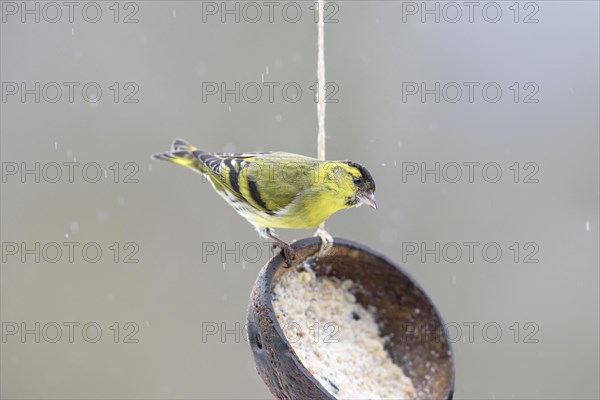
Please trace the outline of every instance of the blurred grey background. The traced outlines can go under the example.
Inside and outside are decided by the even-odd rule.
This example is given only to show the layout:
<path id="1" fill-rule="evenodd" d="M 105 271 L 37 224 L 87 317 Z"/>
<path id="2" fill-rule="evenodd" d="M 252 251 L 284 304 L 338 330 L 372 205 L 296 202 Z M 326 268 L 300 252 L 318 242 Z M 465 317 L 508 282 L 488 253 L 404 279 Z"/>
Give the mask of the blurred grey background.
<path id="1" fill-rule="evenodd" d="M 198 175 L 166 163 L 151 161 L 148 155 L 168 149 L 173 138 L 182 137 L 204 149 L 216 151 L 282 150 L 316 156 L 316 109 L 313 94 L 316 71 L 316 27 L 311 2 L 275 3 L 271 16 L 265 3 L 160 1 L 77 3 L 70 19 L 68 7 L 59 2 L 61 17 L 46 2 L 2 2 L 1 36 L 2 265 L 1 270 L 1 397 L 6 398 L 271 398 L 255 371 L 251 354 L 243 335 L 247 303 L 255 277 L 270 255 L 250 225 L 231 210 Z M 326 73 L 331 88 L 326 121 L 328 159 L 350 159 L 367 165 L 377 182 L 378 211 L 364 208 L 337 213 L 327 223 L 331 234 L 364 243 L 403 265 L 428 292 L 453 330 L 457 398 L 599 398 L 599 305 L 598 212 L 599 54 L 598 3 L 593 1 L 477 2 L 471 17 L 462 2 L 339 1 L 328 6 L 325 43 Z M 233 88 L 240 82 L 239 98 L 206 92 L 214 84 Z M 434 95 L 409 94 L 411 88 L 433 89 L 439 81 L 439 103 Z M 313 235 L 313 231 L 278 231 L 287 240 Z M 421 167 L 432 169 L 439 163 L 439 184 L 431 174 L 420 177 Z M 453 184 L 456 163 L 462 167 L 462 177 Z M 472 103 L 465 82 L 475 82 Z M 463 88 L 462 98 L 454 103 L 456 85 Z M 470 183 L 467 165 L 478 165 Z M 465 242 L 476 242 L 471 260 Z M 262 88 L 262 97 L 254 103 L 256 86 Z M 36 169 L 41 172 L 21 175 L 23 169 Z M 240 13 L 223 15 L 224 6 Z M 69 260 L 68 246 L 74 246 L 73 261 Z M 498 166 L 503 175 L 492 184 Z M 275 87 L 271 103 L 267 84 Z M 493 103 L 498 86 L 503 95 Z M 55 180 L 57 164 L 63 175 Z"/>

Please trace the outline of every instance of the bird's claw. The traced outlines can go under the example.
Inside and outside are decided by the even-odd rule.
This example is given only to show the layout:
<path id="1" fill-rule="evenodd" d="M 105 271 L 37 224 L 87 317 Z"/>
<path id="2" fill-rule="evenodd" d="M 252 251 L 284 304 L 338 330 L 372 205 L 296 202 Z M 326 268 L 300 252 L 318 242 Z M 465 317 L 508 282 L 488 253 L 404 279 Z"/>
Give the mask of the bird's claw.
<path id="1" fill-rule="evenodd" d="M 287 266 L 290 267 L 292 266 L 292 262 L 295 258 L 295 253 L 291 246 L 286 243 L 273 243 L 273 247 L 276 248 L 280 248 L 283 255 L 285 259 Z"/>
<path id="2" fill-rule="evenodd" d="M 323 227 L 319 227 L 315 233 L 315 236 L 318 236 L 321 240 L 321 245 L 318 253 L 318 257 L 322 257 L 329 252 L 333 246 L 334 239 Z"/>

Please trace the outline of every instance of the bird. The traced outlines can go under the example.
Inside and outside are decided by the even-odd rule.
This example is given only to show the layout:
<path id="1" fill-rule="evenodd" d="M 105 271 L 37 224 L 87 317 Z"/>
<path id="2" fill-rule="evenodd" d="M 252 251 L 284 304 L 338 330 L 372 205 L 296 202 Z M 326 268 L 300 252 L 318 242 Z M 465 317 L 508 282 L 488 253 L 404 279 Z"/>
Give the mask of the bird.
<path id="1" fill-rule="evenodd" d="M 182 139 L 175 139 L 172 144 L 170 151 L 151 155 L 153 159 L 164 160 L 190 169 L 206 177 L 216 192 L 257 230 L 260 236 L 273 242 L 274 246 L 281 248 L 286 261 L 290 267 L 295 256 L 291 246 L 273 233 L 275 228 L 307 229 L 317 227 L 334 213 L 343 209 L 366 205 L 377 210 L 374 179 L 365 167 L 352 161 L 324 161 L 301 155 L 283 152 L 223 153 L 209 152 L 195 147 Z"/>

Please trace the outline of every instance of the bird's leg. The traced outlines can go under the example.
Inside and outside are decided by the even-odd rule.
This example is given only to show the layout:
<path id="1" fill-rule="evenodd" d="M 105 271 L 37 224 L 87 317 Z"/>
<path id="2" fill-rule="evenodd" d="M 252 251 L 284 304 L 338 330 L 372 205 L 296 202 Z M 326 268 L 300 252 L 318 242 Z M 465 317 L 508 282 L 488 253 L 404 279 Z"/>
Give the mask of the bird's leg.
<path id="1" fill-rule="evenodd" d="M 300 268 L 314 268 L 318 263 L 321 257 L 325 256 L 329 252 L 333 246 L 334 240 L 332 236 L 326 231 L 322 225 L 316 231 L 314 236 L 318 236 L 321 240 L 321 244 L 319 250 L 316 254 L 311 256 L 306 259 Z"/>
<path id="2" fill-rule="evenodd" d="M 260 229 L 261 236 L 262 236 L 273 241 L 274 247 L 279 247 L 282 251 L 288 265 L 288 267 L 292 267 L 292 261 L 295 257 L 294 251 L 289 244 L 279 238 L 273 233 L 271 232 L 270 228 Z"/>
<path id="3" fill-rule="evenodd" d="M 333 246 L 334 240 L 332 236 L 321 226 L 319 226 L 319 227 L 315 233 L 315 237 L 316 236 L 320 237 L 321 241 L 321 245 L 319 250 L 318 257 L 321 257 L 328 253 L 329 251 Z"/>

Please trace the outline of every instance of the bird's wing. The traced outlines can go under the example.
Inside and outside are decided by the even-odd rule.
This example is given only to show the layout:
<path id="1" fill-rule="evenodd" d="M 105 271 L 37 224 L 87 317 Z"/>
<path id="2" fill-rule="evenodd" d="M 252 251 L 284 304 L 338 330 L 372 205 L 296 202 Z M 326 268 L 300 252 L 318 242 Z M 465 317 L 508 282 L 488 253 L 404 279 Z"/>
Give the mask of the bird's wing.
<path id="1" fill-rule="evenodd" d="M 217 190 L 228 192 L 229 197 L 233 196 L 233 198 L 242 201 L 246 201 L 245 197 L 242 193 L 240 184 L 240 180 L 243 176 L 242 171 L 252 158 L 258 156 L 257 152 L 253 154 L 247 153 L 241 154 L 213 153 L 198 149 L 195 149 L 192 153 L 194 158 L 198 161 L 197 169 L 211 178 Z"/>
<path id="2" fill-rule="evenodd" d="M 193 153 L 207 169 L 219 178 L 220 183 L 237 197 L 245 201 L 258 210 L 271 215 L 275 214 L 289 205 L 300 194 L 310 188 L 315 178 L 315 168 L 318 164 L 315 159 L 288 153 L 253 153 L 231 154 L 219 154 L 203 152 L 198 150 Z"/>
<path id="3" fill-rule="evenodd" d="M 315 169 L 318 165 L 317 160 L 306 157 L 288 153 L 274 153 L 258 157 L 252 160 L 252 164 L 247 166 L 247 192 L 243 192 L 245 196 L 249 195 L 253 202 L 270 214 L 275 214 L 289 206 L 294 200 L 313 187 L 315 183 Z"/>

